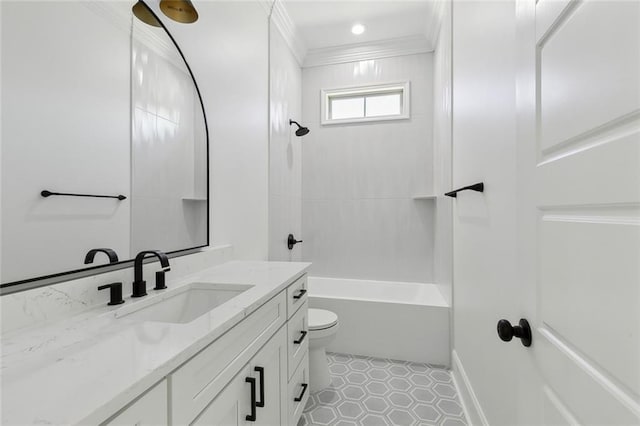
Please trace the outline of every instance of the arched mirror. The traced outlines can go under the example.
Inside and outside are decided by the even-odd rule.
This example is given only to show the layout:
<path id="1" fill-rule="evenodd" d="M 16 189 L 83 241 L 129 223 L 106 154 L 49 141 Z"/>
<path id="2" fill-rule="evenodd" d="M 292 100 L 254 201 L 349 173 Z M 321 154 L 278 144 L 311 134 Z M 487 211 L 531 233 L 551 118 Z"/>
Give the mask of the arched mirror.
<path id="1" fill-rule="evenodd" d="M 86 269 L 99 268 L 111 261 L 108 255 L 98 252 L 91 263 L 85 263 L 87 252 L 97 248 L 107 248 L 117 253 L 117 262 L 123 266 L 142 249 L 157 249 L 168 253 L 179 254 L 208 245 L 208 134 L 205 114 L 197 84 L 177 44 L 163 26 L 151 26 L 132 15 L 133 1 L 46 1 L 39 2 L 3 1 L 1 6 L 2 48 L 2 129 L 1 280 L 3 293 Z"/>

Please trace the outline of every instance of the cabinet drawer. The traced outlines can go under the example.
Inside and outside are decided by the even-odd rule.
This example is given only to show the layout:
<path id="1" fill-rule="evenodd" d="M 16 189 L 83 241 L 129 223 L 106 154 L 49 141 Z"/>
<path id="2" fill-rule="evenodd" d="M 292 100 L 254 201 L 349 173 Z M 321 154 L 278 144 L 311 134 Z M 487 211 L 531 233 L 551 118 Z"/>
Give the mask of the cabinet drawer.
<path id="1" fill-rule="evenodd" d="M 295 313 L 304 303 L 307 299 L 308 286 L 307 285 L 307 275 L 305 274 L 287 288 L 287 304 L 288 318 L 291 318 Z"/>
<path id="2" fill-rule="evenodd" d="M 104 423 L 103 425 L 117 426 L 121 425 L 126 426 L 136 425 L 137 426 L 152 426 L 168 424 L 167 389 L 167 381 L 163 380 L 135 401 L 112 419 Z"/>
<path id="3" fill-rule="evenodd" d="M 309 344 L 308 323 L 308 303 L 304 302 L 303 304 L 294 315 L 287 323 L 287 335 L 288 341 L 287 345 L 288 361 L 288 378 L 292 377 L 298 365 L 304 356 L 308 351 Z"/>
<path id="4" fill-rule="evenodd" d="M 309 384 L 309 362 L 308 351 L 307 351 L 289 383 L 287 395 L 288 401 L 289 425 L 295 426 L 299 420 L 305 407 L 310 393 Z"/>
<path id="5" fill-rule="evenodd" d="M 179 368 L 170 376 L 171 381 L 172 424 L 186 424 L 192 421 L 215 397 L 237 373 L 286 321 L 286 297 L 284 291 L 244 319 L 234 327 Z"/>

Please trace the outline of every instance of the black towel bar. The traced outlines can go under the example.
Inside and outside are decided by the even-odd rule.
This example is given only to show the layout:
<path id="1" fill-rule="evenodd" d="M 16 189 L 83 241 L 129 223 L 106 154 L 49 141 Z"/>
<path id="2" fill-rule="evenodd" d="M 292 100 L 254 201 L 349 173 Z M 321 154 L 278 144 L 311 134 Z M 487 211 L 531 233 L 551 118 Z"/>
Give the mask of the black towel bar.
<path id="1" fill-rule="evenodd" d="M 446 196 L 456 198 L 458 192 L 466 190 L 471 190 L 479 192 L 483 192 L 484 190 L 484 184 L 485 183 L 482 182 L 464 187 L 458 189 L 444 194 Z"/>
<path id="2" fill-rule="evenodd" d="M 46 190 L 44 190 L 40 193 L 42 197 L 57 196 L 66 196 L 83 197 L 106 198 L 110 198 L 117 199 L 121 201 L 126 199 L 127 197 L 123 195 L 118 195 L 114 196 L 108 195 L 101 195 L 83 194 L 67 193 L 53 192 Z"/>

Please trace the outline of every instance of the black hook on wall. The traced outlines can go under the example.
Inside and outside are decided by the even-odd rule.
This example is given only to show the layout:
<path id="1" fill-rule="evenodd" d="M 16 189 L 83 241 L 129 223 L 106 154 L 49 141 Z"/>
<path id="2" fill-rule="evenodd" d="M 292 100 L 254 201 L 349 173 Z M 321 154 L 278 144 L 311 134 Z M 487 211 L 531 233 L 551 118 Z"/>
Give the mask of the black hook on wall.
<path id="1" fill-rule="evenodd" d="M 289 234 L 287 240 L 287 245 L 289 250 L 292 250 L 295 244 L 304 242 L 301 240 L 296 240 L 293 234 Z"/>
<path id="2" fill-rule="evenodd" d="M 466 190 L 471 190 L 479 192 L 484 192 L 484 183 L 480 182 L 475 184 L 463 187 L 450 192 L 445 193 L 444 195 L 447 196 L 455 198 L 457 197 L 457 193 Z"/>

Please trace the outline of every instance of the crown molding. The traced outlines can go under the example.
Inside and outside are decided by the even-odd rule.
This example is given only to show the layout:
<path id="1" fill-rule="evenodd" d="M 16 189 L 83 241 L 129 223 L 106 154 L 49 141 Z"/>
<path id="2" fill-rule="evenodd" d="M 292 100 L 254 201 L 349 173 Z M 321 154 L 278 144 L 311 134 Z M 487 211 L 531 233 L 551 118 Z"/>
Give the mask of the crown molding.
<path id="1" fill-rule="evenodd" d="M 422 35 L 414 36 L 370 42 L 360 43 L 333 47 L 314 49 L 309 50 L 304 60 L 303 67 L 311 67 L 376 59 L 422 53 L 432 52 L 433 48 L 432 44 L 426 36 Z"/>
<path id="2" fill-rule="evenodd" d="M 431 4 L 433 9 L 429 19 L 426 25 L 425 31 L 425 35 L 435 49 L 440 33 L 440 28 L 446 11 L 446 7 L 449 7 L 446 0 L 434 0 Z"/>
<path id="3" fill-rule="evenodd" d="M 285 7 L 280 0 L 274 0 L 270 14 L 271 22 L 273 22 L 283 37 L 300 66 L 302 66 L 307 50 L 296 26 L 290 17 Z"/>

